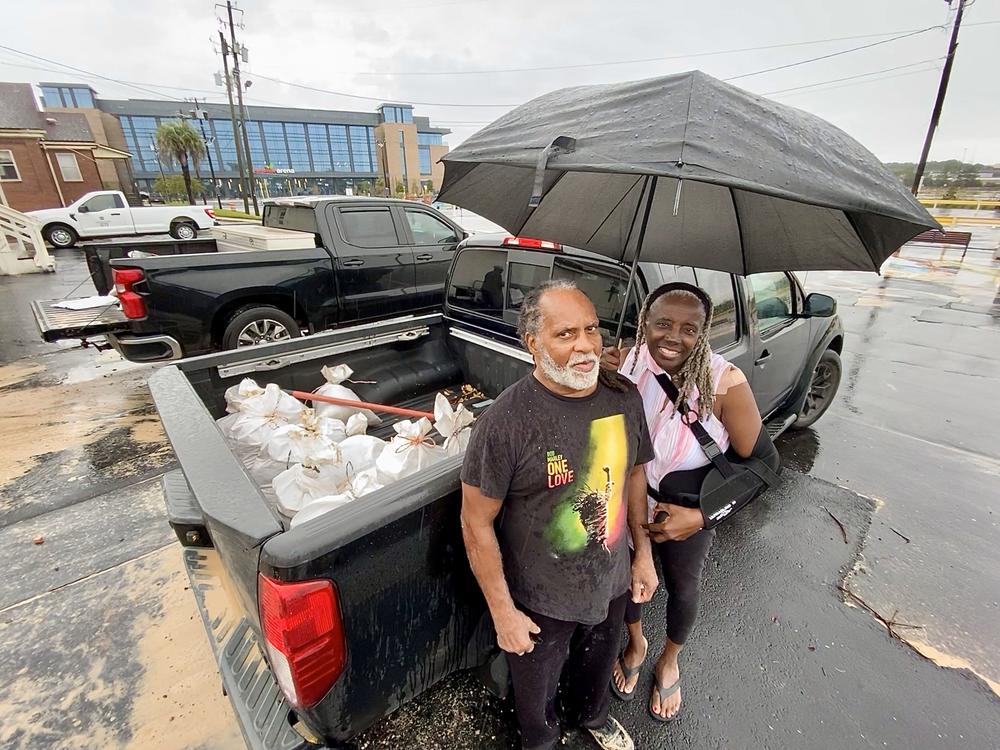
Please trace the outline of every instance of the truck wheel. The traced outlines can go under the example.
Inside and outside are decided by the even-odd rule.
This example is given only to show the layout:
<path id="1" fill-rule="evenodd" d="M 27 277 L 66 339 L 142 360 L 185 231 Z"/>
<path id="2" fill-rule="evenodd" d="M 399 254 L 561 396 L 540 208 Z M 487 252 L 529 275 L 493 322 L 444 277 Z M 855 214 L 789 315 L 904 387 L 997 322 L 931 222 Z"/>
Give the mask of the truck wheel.
<path id="1" fill-rule="evenodd" d="M 197 236 L 197 227 L 193 222 L 184 221 L 171 224 L 170 235 L 176 239 L 185 240 L 195 239 Z"/>
<path id="2" fill-rule="evenodd" d="M 291 316 L 275 307 L 264 305 L 256 305 L 242 308 L 236 311 L 228 323 L 222 338 L 223 349 L 235 349 L 294 338 L 301 336 L 300 328 Z"/>
<path id="3" fill-rule="evenodd" d="M 806 399 L 798 415 L 797 420 L 791 425 L 792 429 L 804 429 L 815 423 L 825 412 L 831 404 L 837 392 L 841 378 L 842 368 L 840 357 L 834 350 L 828 349 L 822 355 L 813 371 Z"/>
<path id="4" fill-rule="evenodd" d="M 44 237 L 54 248 L 65 248 L 72 247 L 78 240 L 78 236 L 72 228 L 62 224 L 55 224 L 45 228 L 44 233 Z"/>

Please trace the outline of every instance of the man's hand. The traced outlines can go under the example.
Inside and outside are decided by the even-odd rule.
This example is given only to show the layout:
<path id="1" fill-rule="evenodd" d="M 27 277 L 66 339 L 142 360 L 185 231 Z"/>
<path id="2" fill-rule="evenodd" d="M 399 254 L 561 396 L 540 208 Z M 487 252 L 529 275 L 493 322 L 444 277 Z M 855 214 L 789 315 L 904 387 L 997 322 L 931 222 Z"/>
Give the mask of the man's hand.
<path id="1" fill-rule="evenodd" d="M 666 511 L 669 515 L 665 521 L 659 523 L 655 522 L 641 525 L 649 532 L 651 540 L 658 543 L 666 541 L 682 541 L 688 538 L 703 528 L 704 520 L 700 510 L 666 503 L 657 503 L 654 509 L 654 516 L 661 511 Z"/>
<path id="2" fill-rule="evenodd" d="M 652 558 L 647 546 L 647 554 L 637 554 L 631 566 L 631 591 L 632 601 L 638 604 L 650 601 L 658 585 L 658 580 Z"/>
<path id="3" fill-rule="evenodd" d="M 508 612 L 494 620 L 498 644 L 504 651 L 519 655 L 523 655 L 532 651 L 535 645 L 531 635 L 540 633 L 540 628 L 529 617 L 519 610 L 512 608 Z"/>
<path id="4" fill-rule="evenodd" d="M 623 358 L 622 350 L 616 346 L 607 346 L 602 349 L 600 363 L 601 367 L 608 370 L 618 371 L 621 365 Z"/>

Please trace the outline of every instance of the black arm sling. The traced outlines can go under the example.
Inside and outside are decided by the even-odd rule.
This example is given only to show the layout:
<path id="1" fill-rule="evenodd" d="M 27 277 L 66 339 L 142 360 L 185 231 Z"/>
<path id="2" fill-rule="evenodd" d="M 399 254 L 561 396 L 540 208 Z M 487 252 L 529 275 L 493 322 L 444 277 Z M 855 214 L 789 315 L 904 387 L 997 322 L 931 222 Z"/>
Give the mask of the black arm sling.
<path id="1" fill-rule="evenodd" d="M 690 428 L 711 464 L 688 471 L 673 472 L 662 477 L 659 488 L 648 487 L 649 495 L 659 502 L 699 508 L 704 518 L 704 528 L 710 529 L 747 505 L 766 489 L 775 486 L 780 480 L 780 457 L 763 424 L 750 458 L 739 457 L 732 448 L 724 453 L 695 415 L 688 413 L 687 404 L 678 404 L 679 391 L 667 375 L 658 373 L 655 378 L 674 406 L 683 422 Z M 693 483 L 701 488 L 697 494 L 690 492 Z"/>

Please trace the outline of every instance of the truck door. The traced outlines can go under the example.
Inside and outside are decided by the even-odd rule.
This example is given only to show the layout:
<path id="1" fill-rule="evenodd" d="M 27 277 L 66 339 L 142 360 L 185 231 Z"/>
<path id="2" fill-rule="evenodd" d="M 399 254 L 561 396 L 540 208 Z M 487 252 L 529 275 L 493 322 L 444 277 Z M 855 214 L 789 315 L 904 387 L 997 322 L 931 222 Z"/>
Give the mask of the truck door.
<path id="1" fill-rule="evenodd" d="M 444 300 L 444 284 L 458 243 L 463 237 L 461 230 L 428 211 L 415 206 L 403 206 L 396 209 L 402 216 L 413 248 L 416 297 L 415 304 L 420 307 L 440 308 Z"/>
<path id="2" fill-rule="evenodd" d="M 339 234 L 336 242 L 334 266 L 341 305 L 340 323 L 400 315 L 416 309 L 413 251 L 406 241 L 406 233 L 394 223 L 393 211 L 387 206 L 360 204 L 356 206 L 331 205 L 327 207 L 329 221 Z"/>
<path id="3" fill-rule="evenodd" d="M 744 321 L 748 316 L 745 300 L 741 293 L 743 285 L 741 279 L 725 272 L 696 268 L 696 284 L 707 293 L 713 302 L 713 322 L 710 334 L 710 342 L 713 352 L 720 354 L 743 371 L 750 382 L 753 371 L 754 339 L 750 336 Z"/>
<path id="4" fill-rule="evenodd" d="M 80 205 L 76 212 L 76 219 L 79 229 L 80 236 L 85 237 L 132 233 L 131 216 L 129 211 L 120 195 L 113 193 L 103 193 L 92 197 Z"/>
<path id="5" fill-rule="evenodd" d="M 802 294 L 790 273 L 772 272 L 752 275 L 746 278 L 752 299 L 751 323 L 755 340 L 753 369 L 751 384 L 762 416 L 766 416 L 780 406 L 797 381 L 807 352 L 809 337 L 809 320 L 797 316 L 802 310 Z"/>

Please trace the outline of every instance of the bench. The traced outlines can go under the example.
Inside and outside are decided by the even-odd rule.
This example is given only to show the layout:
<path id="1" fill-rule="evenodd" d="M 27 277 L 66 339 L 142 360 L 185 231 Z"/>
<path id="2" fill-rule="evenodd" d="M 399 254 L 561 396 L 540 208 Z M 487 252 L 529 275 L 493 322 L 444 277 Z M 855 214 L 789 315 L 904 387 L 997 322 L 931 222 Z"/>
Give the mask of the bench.
<path id="1" fill-rule="evenodd" d="M 972 232 L 936 230 L 927 230 L 917 235 L 910 240 L 909 243 L 919 243 L 960 246 L 967 250 L 970 243 Z"/>

